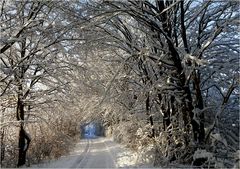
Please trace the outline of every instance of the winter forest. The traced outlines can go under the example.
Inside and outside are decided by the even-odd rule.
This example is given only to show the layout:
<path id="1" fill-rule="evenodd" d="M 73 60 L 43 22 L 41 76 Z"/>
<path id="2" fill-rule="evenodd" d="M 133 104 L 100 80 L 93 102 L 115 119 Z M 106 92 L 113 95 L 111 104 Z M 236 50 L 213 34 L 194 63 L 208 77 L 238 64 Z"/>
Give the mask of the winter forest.
<path id="1" fill-rule="evenodd" d="M 137 156 L 136 164 L 146 164 L 152 168 L 238 168 L 240 163 L 239 132 L 239 44 L 240 2 L 236 0 L 217 1 L 213 0 L 59 0 L 0 0 L 1 31 L 0 36 L 0 116 L 1 168 L 28 167 L 49 160 L 57 159 L 68 154 L 77 142 L 82 139 L 84 125 L 94 122 L 100 125 L 105 137 L 111 137 L 117 143 L 122 145 Z"/>

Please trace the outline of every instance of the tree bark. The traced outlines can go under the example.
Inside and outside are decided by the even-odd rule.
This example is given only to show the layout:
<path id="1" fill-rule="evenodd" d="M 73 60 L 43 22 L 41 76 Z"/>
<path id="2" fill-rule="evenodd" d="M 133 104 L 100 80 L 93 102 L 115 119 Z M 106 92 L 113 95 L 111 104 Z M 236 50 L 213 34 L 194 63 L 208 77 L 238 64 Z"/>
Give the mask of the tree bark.
<path id="1" fill-rule="evenodd" d="M 201 110 L 204 108 L 203 99 L 200 87 L 200 74 L 195 70 L 193 73 L 193 81 L 194 87 L 196 94 L 196 108 L 199 108 Z M 204 113 L 202 113 L 199 115 L 198 134 L 197 139 L 200 144 L 204 143 L 205 138 L 204 121 Z"/>
<path id="2" fill-rule="evenodd" d="M 23 88 L 21 82 L 19 82 L 18 91 L 18 95 L 17 108 L 16 117 L 20 124 L 19 136 L 18 143 L 19 152 L 18 156 L 18 160 L 17 167 L 23 166 L 26 162 L 26 154 L 29 147 L 30 141 L 31 143 L 31 138 L 29 136 L 26 132 L 24 128 L 24 104 L 22 100 L 23 94 L 22 92 Z"/>
<path id="3" fill-rule="evenodd" d="M 2 163 L 5 157 L 5 147 L 4 140 L 5 132 L 5 128 L 3 127 L 1 131 L 1 159 L 0 163 L 2 167 Z M 1 119 L 1 123 L 5 122 L 4 121 L 4 113 L 5 109 L 3 109 L 2 118 Z"/>

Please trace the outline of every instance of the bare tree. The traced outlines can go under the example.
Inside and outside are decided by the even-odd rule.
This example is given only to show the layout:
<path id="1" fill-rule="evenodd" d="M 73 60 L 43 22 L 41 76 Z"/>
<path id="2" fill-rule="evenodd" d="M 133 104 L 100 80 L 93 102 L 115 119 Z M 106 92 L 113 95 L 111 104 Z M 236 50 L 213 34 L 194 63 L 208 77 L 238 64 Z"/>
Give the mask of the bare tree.
<path id="1" fill-rule="evenodd" d="M 3 97 L 11 94 L 16 96 L 16 118 L 19 124 L 19 137 L 18 146 L 19 150 L 17 167 L 24 165 L 26 161 L 26 154 L 30 144 L 31 138 L 25 128 L 25 124 L 28 120 L 31 111 L 37 108 L 37 105 L 50 102 L 49 98 L 44 99 L 44 95 L 50 95 L 61 91 L 68 82 L 66 79 L 58 78 L 62 72 L 71 69 L 64 63 L 60 63 L 63 58 L 63 49 L 64 44 L 59 44 L 67 39 L 65 37 L 71 26 L 65 26 L 60 23 L 62 18 L 58 18 L 56 13 L 53 10 L 55 7 L 53 2 L 34 1 L 26 1 L 20 2 L 16 1 L 2 4 L 3 11 L 1 16 L 3 23 L 2 29 L 6 39 L 1 42 L 3 46 L 1 49 L 1 81 L 4 85 L 1 85 L 1 96 Z M 13 36 L 16 31 L 17 33 Z"/>

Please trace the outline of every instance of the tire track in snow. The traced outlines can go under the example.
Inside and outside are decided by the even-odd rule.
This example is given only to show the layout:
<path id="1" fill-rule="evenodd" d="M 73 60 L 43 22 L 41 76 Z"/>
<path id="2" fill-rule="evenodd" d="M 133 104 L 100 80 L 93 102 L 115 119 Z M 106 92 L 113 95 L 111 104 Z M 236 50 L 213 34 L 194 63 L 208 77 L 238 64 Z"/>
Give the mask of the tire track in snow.
<path id="1" fill-rule="evenodd" d="M 88 138 L 87 140 L 87 144 L 84 150 L 79 156 L 79 157 L 76 161 L 70 168 L 78 168 L 76 167 L 80 166 L 81 162 L 86 158 L 89 151 L 90 144 L 90 140 Z"/>

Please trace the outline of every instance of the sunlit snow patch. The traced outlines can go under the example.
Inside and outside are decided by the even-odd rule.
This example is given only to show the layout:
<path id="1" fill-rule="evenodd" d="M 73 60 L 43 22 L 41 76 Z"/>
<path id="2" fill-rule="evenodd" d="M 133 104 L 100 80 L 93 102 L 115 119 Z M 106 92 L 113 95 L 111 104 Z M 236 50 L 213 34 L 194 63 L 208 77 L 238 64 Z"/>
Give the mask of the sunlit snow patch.
<path id="1" fill-rule="evenodd" d="M 131 153 L 126 151 L 126 152 L 119 153 L 117 159 L 116 166 L 117 168 L 128 167 L 135 166 L 135 165 L 137 161 L 137 154 L 135 153 Z"/>

